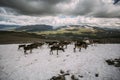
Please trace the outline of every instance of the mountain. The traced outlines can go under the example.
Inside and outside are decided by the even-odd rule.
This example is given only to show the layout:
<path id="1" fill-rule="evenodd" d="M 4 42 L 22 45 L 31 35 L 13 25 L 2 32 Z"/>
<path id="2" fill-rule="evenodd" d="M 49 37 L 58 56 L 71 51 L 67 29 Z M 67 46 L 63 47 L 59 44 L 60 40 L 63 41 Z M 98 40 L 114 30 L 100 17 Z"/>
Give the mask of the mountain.
<path id="1" fill-rule="evenodd" d="M 80 31 L 85 32 L 93 32 L 97 30 L 97 29 L 94 28 L 88 25 L 70 25 L 66 26 L 62 26 L 55 29 L 58 30 L 66 31 L 69 32 L 67 31 L 76 32 L 82 32 Z"/>
<path id="2" fill-rule="evenodd" d="M 53 26 L 47 25 L 46 25 L 42 24 L 44 25 L 31 25 L 23 26 L 19 28 L 18 28 L 14 30 L 21 31 L 34 32 L 41 31 L 46 31 L 53 30 Z"/>
<path id="3" fill-rule="evenodd" d="M 20 27 L 19 25 L 10 25 L 0 24 L 0 30 L 4 30 L 5 31 L 9 30 L 13 30 Z"/>
<path id="4" fill-rule="evenodd" d="M 38 34 L 44 35 L 48 38 L 53 39 L 73 39 L 71 40 L 78 39 L 82 39 L 86 38 L 95 39 L 103 39 L 108 38 L 106 39 L 111 38 L 113 38 L 120 39 L 120 29 L 116 29 L 110 28 L 101 27 L 86 25 L 70 25 L 66 26 L 61 26 L 51 31 L 38 32 L 40 33 Z"/>
<path id="5" fill-rule="evenodd" d="M 95 31 L 93 30 L 102 31 L 119 31 L 120 33 L 120 29 L 112 28 L 101 27 L 97 26 L 85 25 L 69 25 L 65 26 L 60 26 L 57 28 L 55 29 L 57 30 L 61 30 L 59 29 L 66 30 L 71 30 L 69 31 L 75 30 L 79 30 L 79 29 L 83 30 L 84 29 L 85 30 L 86 29 L 90 31 Z"/>

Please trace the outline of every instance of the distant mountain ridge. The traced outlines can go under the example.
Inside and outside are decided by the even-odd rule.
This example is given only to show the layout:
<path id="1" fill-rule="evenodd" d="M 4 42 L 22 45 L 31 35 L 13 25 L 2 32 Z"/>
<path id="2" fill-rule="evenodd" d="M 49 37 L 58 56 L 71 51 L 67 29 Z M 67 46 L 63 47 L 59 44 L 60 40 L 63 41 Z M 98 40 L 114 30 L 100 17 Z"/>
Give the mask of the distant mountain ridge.
<path id="1" fill-rule="evenodd" d="M 83 29 L 89 29 L 91 31 L 97 30 L 112 31 L 120 31 L 120 29 L 112 28 L 108 28 L 96 26 L 86 25 L 81 25 L 83 24 L 79 25 L 70 25 L 60 26 L 56 28 L 54 26 L 42 24 L 32 25 L 27 25 L 23 26 L 17 25 L 10 25 L 0 24 L 0 30 L 9 31 L 10 30 L 19 31 L 34 32 L 44 31 L 48 31 L 55 30 L 53 31 L 58 30 L 62 30 L 60 29 L 69 30 L 71 31 L 74 30 L 78 29 L 76 30 Z"/>
<path id="2" fill-rule="evenodd" d="M 7 30 L 5 31 L 9 30 L 13 30 L 22 26 L 17 25 L 10 25 L 0 24 L 0 30 Z"/>
<path id="3" fill-rule="evenodd" d="M 43 25 L 29 25 L 23 26 L 14 30 L 19 31 L 24 31 L 31 32 L 42 31 L 46 31 L 53 30 L 53 26 L 47 25 L 41 24 Z"/>
<path id="4" fill-rule="evenodd" d="M 87 25 L 69 25 L 65 26 L 60 26 L 57 28 L 56 29 L 56 30 L 63 29 L 81 29 L 81 28 L 93 30 L 95 29 L 98 30 L 111 31 L 120 31 L 120 29 L 112 28 L 108 28 L 95 26 Z"/>

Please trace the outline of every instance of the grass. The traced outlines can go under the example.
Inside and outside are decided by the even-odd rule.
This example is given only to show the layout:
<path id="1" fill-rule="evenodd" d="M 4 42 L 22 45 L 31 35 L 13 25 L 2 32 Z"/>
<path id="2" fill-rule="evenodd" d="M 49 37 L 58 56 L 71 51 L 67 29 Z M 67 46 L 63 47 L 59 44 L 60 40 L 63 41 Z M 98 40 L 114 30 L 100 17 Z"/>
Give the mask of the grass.
<path id="1" fill-rule="evenodd" d="M 61 34 L 71 33 L 74 34 L 78 35 L 84 33 L 96 33 L 97 31 L 98 30 L 93 30 L 82 28 L 78 29 L 71 29 L 73 30 L 67 29 L 62 29 L 58 30 L 48 31 L 36 32 L 36 34 L 50 35 Z"/>
<path id="2" fill-rule="evenodd" d="M 0 44 L 11 43 L 27 43 L 31 42 L 40 41 L 43 37 L 40 35 L 32 34 L 34 33 L 21 32 L 7 31 L 0 31 Z"/>
<path id="3" fill-rule="evenodd" d="M 107 33 L 102 31 L 98 31 L 96 30 L 92 31 L 89 29 L 84 29 L 80 28 L 82 29 L 71 29 L 73 30 L 66 29 L 62 29 L 50 31 L 46 31 L 36 32 L 32 33 L 34 32 L 23 32 L 7 31 L 0 31 L 0 44 L 15 43 L 26 43 L 39 41 L 54 40 L 73 40 L 86 38 L 97 39 L 111 39 L 111 42 L 120 42 L 120 33 L 118 32 L 113 32 L 112 34 L 107 32 Z"/>

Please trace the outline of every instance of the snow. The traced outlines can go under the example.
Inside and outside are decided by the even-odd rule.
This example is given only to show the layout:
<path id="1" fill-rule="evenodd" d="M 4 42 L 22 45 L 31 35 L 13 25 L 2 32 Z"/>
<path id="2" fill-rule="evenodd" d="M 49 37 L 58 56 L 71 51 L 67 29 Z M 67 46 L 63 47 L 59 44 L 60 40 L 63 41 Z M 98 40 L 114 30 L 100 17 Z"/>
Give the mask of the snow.
<path id="1" fill-rule="evenodd" d="M 24 53 L 22 49 L 18 50 L 18 45 L 20 44 L 8 44 L 6 45 L 0 45 L 0 80 L 48 80 L 53 76 L 55 76 L 59 74 L 60 70 L 67 71 L 69 71 L 70 75 L 74 74 L 77 77 L 81 80 L 120 80 L 120 68 L 108 65 L 105 61 L 106 59 L 110 59 L 119 58 L 120 56 L 120 44 L 98 44 L 95 46 L 94 46 L 88 45 L 90 46 L 86 49 L 87 50 L 83 49 L 81 51 L 80 53 L 77 49 L 75 53 L 73 51 L 73 44 L 70 45 L 69 44 L 67 49 L 65 49 L 65 52 L 59 51 L 59 55 L 56 54 L 56 51 L 53 52 L 53 55 L 50 55 L 50 50 L 47 45 L 45 45 L 41 48 L 35 49 L 34 48 L 33 53 L 30 54 L 28 50 L 29 55 L 24 55 Z M 78 75 L 82 75 L 84 77 L 82 78 L 78 77 Z M 69 75 L 68 77 L 67 75 L 67 80 L 71 80 Z M 99 76 L 95 78 L 95 74 L 99 74 Z"/>

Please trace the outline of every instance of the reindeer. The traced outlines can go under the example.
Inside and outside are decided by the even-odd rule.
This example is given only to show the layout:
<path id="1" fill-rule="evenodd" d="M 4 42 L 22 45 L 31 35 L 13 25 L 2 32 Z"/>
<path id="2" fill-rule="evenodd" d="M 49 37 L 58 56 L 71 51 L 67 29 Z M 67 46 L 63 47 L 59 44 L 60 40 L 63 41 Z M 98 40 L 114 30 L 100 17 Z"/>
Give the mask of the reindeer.
<path id="1" fill-rule="evenodd" d="M 79 49 L 80 52 L 82 47 L 83 48 L 87 49 L 88 46 L 86 42 L 80 41 L 82 42 L 77 42 L 73 45 L 76 46 L 74 48 L 74 52 L 76 52 L 76 48 L 80 48 Z"/>
<path id="2" fill-rule="evenodd" d="M 29 49 L 31 54 L 32 53 L 32 49 L 33 49 L 29 44 L 28 46 L 24 46 L 24 54 L 28 54 L 26 53 Z"/>
<path id="3" fill-rule="evenodd" d="M 58 54 L 58 50 L 62 50 L 64 53 L 64 48 L 59 46 L 60 45 L 54 45 L 50 47 L 50 55 L 52 53 L 53 55 L 53 50 L 57 50 L 57 56 Z"/>
<path id="4" fill-rule="evenodd" d="M 27 51 L 30 50 L 30 53 L 32 53 L 32 49 L 37 48 L 38 48 L 38 45 L 34 43 L 32 43 L 32 44 L 24 46 L 24 49 L 23 47 L 25 55 Z"/>

